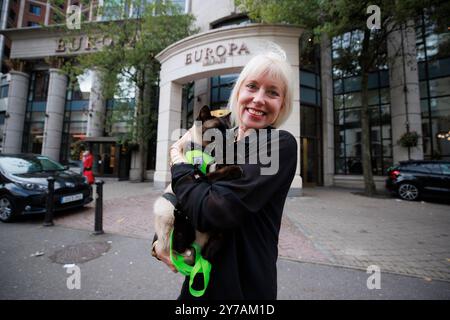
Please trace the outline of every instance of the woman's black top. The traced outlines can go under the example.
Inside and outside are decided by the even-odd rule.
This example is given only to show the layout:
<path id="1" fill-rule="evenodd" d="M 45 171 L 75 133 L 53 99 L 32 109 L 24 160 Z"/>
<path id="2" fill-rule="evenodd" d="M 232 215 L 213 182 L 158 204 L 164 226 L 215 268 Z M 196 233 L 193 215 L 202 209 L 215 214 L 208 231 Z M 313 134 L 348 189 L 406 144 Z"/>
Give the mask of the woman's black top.
<path id="1" fill-rule="evenodd" d="M 269 129 L 267 149 L 272 150 L 269 157 L 273 160 L 271 165 L 259 158 L 257 162 L 250 162 L 251 156 L 262 149 L 254 147 L 264 145 L 259 131 L 234 144 L 235 148 L 240 142 L 245 144 L 244 162 L 240 153 L 236 152 L 235 160 L 239 165 L 243 171 L 242 177 L 231 181 L 217 181 L 213 183 L 198 178 L 192 165 L 188 164 L 177 164 L 172 167 L 172 188 L 177 197 L 181 209 L 191 222 L 195 229 L 201 232 L 221 232 L 224 236 L 222 247 L 217 253 L 212 267 L 209 286 L 201 299 L 277 299 L 277 275 L 276 264 L 278 253 L 278 239 L 284 205 L 291 184 L 295 174 L 297 163 L 297 141 L 288 131 Z M 195 299 L 189 292 L 189 278 L 187 277 L 183 285 L 179 299 Z M 261 168 L 276 168 L 274 161 L 278 154 L 279 163 L 278 170 L 272 174 L 262 174 Z"/>

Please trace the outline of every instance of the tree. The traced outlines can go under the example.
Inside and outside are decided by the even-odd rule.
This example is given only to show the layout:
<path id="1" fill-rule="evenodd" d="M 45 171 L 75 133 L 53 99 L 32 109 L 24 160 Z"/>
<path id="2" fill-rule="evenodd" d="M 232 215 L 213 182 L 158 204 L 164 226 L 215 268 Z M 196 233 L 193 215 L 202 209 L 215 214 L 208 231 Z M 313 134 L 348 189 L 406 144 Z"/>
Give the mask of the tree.
<path id="1" fill-rule="evenodd" d="M 382 63 L 386 56 L 383 52 L 388 34 L 403 27 L 422 12 L 423 8 L 431 8 L 430 12 L 437 21 L 445 21 L 445 12 L 449 12 L 450 6 L 448 1 L 434 0 L 405 0 L 401 1 L 383 0 L 370 1 L 336 0 L 235 0 L 237 5 L 254 20 L 267 23 L 288 23 L 298 25 L 313 33 L 316 41 L 323 34 L 327 34 L 330 39 L 337 36 L 353 30 L 360 30 L 362 34 L 362 41 L 358 46 L 349 48 L 340 52 L 339 67 L 351 73 L 357 72 L 361 77 L 361 98 L 362 102 L 361 119 L 362 160 L 365 189 L 365 194 L 370 196 L 376 193 L 372 172 L 372 164 L 370 142 L 370 120 L 368 102 L 368 83 L 369 73 L 377 68 L 378 64 Z M 376 5 L 380 10 L 380 24 L 379 29 L 368 29 L 368 21 L 371 16 L 367 12 L 367 8 L 371 5 Z"/>
<path id="2" fill-rule="evenodd" d="M 114 98 L 114 111 L 107 122 L 115 124 L 121 123 L 126 125 L 126 130 L 120 134 L 120 142 L 133 143 L 139 145 L 140 171 L 140 180 L 145 181 L 148 142 L 151 137 L 155 137 L 157 116 L 155 106 L 158 87 L 160 66 L 159 62 L 155 59 L 156 55 L 171 44 L 196 32 L 193 27 L 194 17 L 183 13 L 177 6 L 168 1 L 157 1 L 151 2 L 139 0 L 128 0 L 126 1 L 105 1 L 105 6 L 100 8 L 103 22 L 99 22 L 82 24 L 80 32 L 92 39 L 101 36 L 113 40 L 100 50 L 87 54 L 77 56 L 73 62 L 66 63 L 65 70 L 73 79 L 87 69 L 95 69 L 100 75 L 103 96 L 110 99 Z M 131 96 L 135 100 L 134 107 L 130 100 Z M 131 95 L 135 88 L 135 95 Z"/>

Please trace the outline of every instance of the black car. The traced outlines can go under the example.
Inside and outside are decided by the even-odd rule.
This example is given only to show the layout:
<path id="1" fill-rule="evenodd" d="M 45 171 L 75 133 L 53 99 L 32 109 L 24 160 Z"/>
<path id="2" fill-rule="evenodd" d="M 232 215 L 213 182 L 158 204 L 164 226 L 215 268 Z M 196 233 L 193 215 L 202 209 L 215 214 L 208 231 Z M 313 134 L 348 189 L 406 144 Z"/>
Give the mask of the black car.
<path id="1" fill-rule="evenodd" d="M 55 178 L 54 191 L 54 210 L 56 211 L 85 205 L 92 201 L 92 188 L 87 182 L 85 177 L 44 156 L 32 154 L 0 154 L 0 220 L 4 222 L 9 221 L 15 217 L 24 214 L 45 213 L 48 190 L 48 183 L 47 178 L 51 176 Z"/>
<path id="2" fill-rule="evenodd" d="M 388 169 L 388 178 L 386 181 L 386 188 L 390 191 L 396 194 L 401 198 L 405 200 L 416 200 L 423 196 L 427 196 L 438 197 L 446 199 L 450 199 L 450 161 L 429 161 L 423 160 L 421 161 L 408 161 L 400 162 L 399 165 L 392 167 Z"/>

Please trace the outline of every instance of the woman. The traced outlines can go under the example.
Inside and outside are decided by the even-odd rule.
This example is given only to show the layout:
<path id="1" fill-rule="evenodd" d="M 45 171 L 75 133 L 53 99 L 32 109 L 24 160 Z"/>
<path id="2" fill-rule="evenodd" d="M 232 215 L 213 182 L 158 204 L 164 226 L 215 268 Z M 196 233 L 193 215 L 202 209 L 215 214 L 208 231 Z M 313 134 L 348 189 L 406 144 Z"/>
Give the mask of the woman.
<path id="1" fill-rule="evenodd" d="M 248 161 L 255 138 L 261 137 L 261 129 L 267 129 L 268 145 L 275 146 L 271 151 L 280 160 L 276 174 L 262 175 L 260 170 L 265 166 L 259 162 L 255 164 L 240 164 L 243 174 L 241 178 L 229 181 L 208 182 L 197 178 L 193 166 L 187 163 L 183 156 L 183 146 L 191 139 L 189 131 L 171 147 L 170 153 L 171 159 L 172 187 L 182 210 L 196 230 L 203 232 L 221 232 L 224 238 L 222 246 L 215 256 L 212 266 L 209 285 L 202 299 L 277 299 L 277 275 L 276 264 L 278 253 L 277 247 L 283 209 L 290 186 L 295 174 L 297 163 L 297 144 L 295 139 L 288 131 L 276 130 L 288 117 L 292 108 L 292 92 L 291 67 L 284 59 L 272 53 L 255 56 L 245 67 L 237 80 L 231 95 L 229 103 L 237 125 L 235 132 L 236 144 L 244 143 L 246 151 L 244 157 Z M 179 299 L 194 299 L 189 292 L 189 278 L 185 279 Z M 169 258 L 161 252 L 156 252 L 158 258 L 174 270 Z"/>
<path id="2" fill-rule="evenodd" d="M 83 167 L 83 176 L 85 176 L 86 177 L 89 184 L 93 184 L 95 179 L 94 180 L 93 170 L 92 172 L 93 161 L 93 157 L 89 150 L 86 150 L 83 154 L 83 161 L 82 159 Z"/>

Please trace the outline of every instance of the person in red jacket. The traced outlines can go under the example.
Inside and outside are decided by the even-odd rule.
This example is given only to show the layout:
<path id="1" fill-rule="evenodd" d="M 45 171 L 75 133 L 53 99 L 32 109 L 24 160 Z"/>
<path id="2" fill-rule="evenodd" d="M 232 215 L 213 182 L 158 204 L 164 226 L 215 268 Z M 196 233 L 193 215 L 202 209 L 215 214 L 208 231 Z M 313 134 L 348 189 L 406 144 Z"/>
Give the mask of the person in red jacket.
<path id="1" fill-rule="evenodd" d="M 94 182 L 94 177 L 92 169 L 93 163 L 93 157 L 90 151 L 88 150 L 86 150 L 83 154 L 83 161 L 82 159 L 83 165 L 83 175 L 86 177 L 89 184 L 93 184 Z"/>

